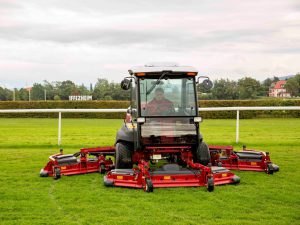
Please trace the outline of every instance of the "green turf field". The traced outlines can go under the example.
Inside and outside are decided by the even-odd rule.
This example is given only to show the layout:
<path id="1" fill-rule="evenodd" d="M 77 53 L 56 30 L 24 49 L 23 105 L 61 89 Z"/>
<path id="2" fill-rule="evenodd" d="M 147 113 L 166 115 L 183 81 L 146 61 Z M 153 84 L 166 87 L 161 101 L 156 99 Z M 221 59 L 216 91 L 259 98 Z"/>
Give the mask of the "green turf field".
<path id="1" fill-rule="evenodd" d="M 250 148 L 255 148 L 269 151 L 274 162 L 280 166 L 280 172 L 273 175 L 251 172 L 236 172 L 241 178 L 241 183 L 237 185 L 217 186 L 214 192 L 208 193 L 204 187 L 196 188 L 176 188 L 154 189 L 154 193 L 145 193 L 141 190 L 121 188 L 107 188 L 103 186 L 103 176 L 98 174 L 92 174 L 64 177 L 59 180 L 39 177 L 39 171 L 46 164 L 49 155 L 58 152 L 57 143 L 57 119 L 0 119 L 0 224 L 98 224 L 281 224 L 300 224 L 300 119 L 266 119 L 240 120 L 240 144 L 234 146 L 241 148 L 242 144 L 246 144 Z M 63 119 L 62 126 L 62 143 L 66 153 L 74 153 L 82 147 L 113 145 L 116 132 L 122 124 L 122 120 L 72 119 Z M 234 144 L 235 138 L 235 120 L 205 120 L 202 124 L 202 130 L 205 140 L 210 144 Z"/>

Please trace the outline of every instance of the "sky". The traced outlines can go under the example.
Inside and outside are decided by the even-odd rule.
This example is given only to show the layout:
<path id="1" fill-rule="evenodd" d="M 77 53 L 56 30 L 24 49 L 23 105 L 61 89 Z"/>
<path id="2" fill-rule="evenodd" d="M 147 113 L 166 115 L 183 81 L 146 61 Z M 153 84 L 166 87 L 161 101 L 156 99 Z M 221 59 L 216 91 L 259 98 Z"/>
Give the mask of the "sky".
<path id="1" fill-rule="evenodd" d="M 0 0 L 0 85 L 9 88 L 31 86 L 34 82 L 71 80 L 78 84 L 83 84 L 95 83 L 98 78 L 106 78 L 111 81 L 119 82 L 122 78 L 128 75 L 128 69 L 134 66 L 144 65 L 150 62 L 175 62 L 181 65 L 189 65 L 199 69 L 199 74 L 209 76 L 213 79 L 228 78 L 234 80 L 249 76 L 262 81 L 268 77 L 289 75 L 300 72 L 300 0 L 253 0 L 249 1 L 231 0 L 150 0 L 128 0 L 124 1 L 110 0 L 49 0 L 45 1 L 37 0 Z"/>

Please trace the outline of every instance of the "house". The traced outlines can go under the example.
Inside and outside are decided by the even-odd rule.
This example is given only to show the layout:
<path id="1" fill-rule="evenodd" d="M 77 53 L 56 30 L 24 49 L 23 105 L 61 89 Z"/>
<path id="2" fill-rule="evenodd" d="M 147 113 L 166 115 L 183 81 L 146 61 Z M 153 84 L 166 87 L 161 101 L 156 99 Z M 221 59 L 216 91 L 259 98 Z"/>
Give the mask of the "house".
<path id="1" fill-rule="evenodd" d="M 269 89 L 269 97 L 284 98 L 290 98 L 291 96 L 284 87 L 285 83 L 286 85 L 286 80 L 280 80 L 278 81 L 274 83 L 273 82 Z"/>

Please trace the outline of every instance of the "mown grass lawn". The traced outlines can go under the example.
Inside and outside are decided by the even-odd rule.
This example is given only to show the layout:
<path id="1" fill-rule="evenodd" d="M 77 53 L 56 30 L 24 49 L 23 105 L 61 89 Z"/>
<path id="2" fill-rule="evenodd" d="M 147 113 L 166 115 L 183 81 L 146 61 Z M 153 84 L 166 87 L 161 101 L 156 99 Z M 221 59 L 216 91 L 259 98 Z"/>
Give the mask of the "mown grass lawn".
<path id="1" fill-rule="evenodd" d="M 240 120 L 240 143 L 235 145 L 235 120 L 205 120 L 201 127 L 205 140 L 210 144 L 217 144 L 234 145 L 239 149 L 244 143 L 250 148 L 255 148 L 269 151 L 274 162 L 280 166 L 280 172 L 273 175 L 251 172 L 236 172 L 241 178 L 241 183 L 237 185 L 218 186 L 213 193 L 206 192 L 206 188 L 175 188 L 155 189 L 153 193 L 145 193 L 141 190 L 121 188 L 107 188 L 103 186 L 103 176 L 98 174 L 90 174 L 77 176 L 63 177 L 59 180 L 39 177 L 39 171 L 47 162 L 48 156 L 58 151 L 57 142 L 57 119 L 0 119 L 0 224 L 133 224 L 300 224 L 300 119 L 268 119 Z M 62 143 L 65 153 L 73 153 L 82 147 L 113 145 L 116 132 L 122 124 L 121 120 L 79 119 L 63 119 Z"/>

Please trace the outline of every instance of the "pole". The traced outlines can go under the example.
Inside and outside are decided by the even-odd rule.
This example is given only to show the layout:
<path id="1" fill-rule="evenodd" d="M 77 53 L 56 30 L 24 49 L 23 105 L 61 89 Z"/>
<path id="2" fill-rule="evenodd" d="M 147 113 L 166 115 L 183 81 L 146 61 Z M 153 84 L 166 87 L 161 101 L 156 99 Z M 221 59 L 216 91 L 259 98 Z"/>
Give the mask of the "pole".
<path id="1" fill-rule="evenodd" d="M 44 91 L 44 98 L 46 102 L 47 99 L 46 92 L 46 88 Z"/>
<path id="2" fill-rule="evenodd" d="M 29 101 L 31 101 L 31 97 L 30 88 L 29 91 Z"/>
<path id="3" fill-rule="evenodd" d="M 15 87 L 13 90 L 13 101 L 15 101 Z"/>
<path id="4" fill-rule="evenodd" d="M 59 112 L 58 128 L 58 146 L 62 145 L 61 144 L 61 112 Z"/>
<path id="5" fill-rule="evenodd" d="M 240 142 L 239 141 L 239 110 L 237 110 L 236 123 L 236 143 Z"/>

